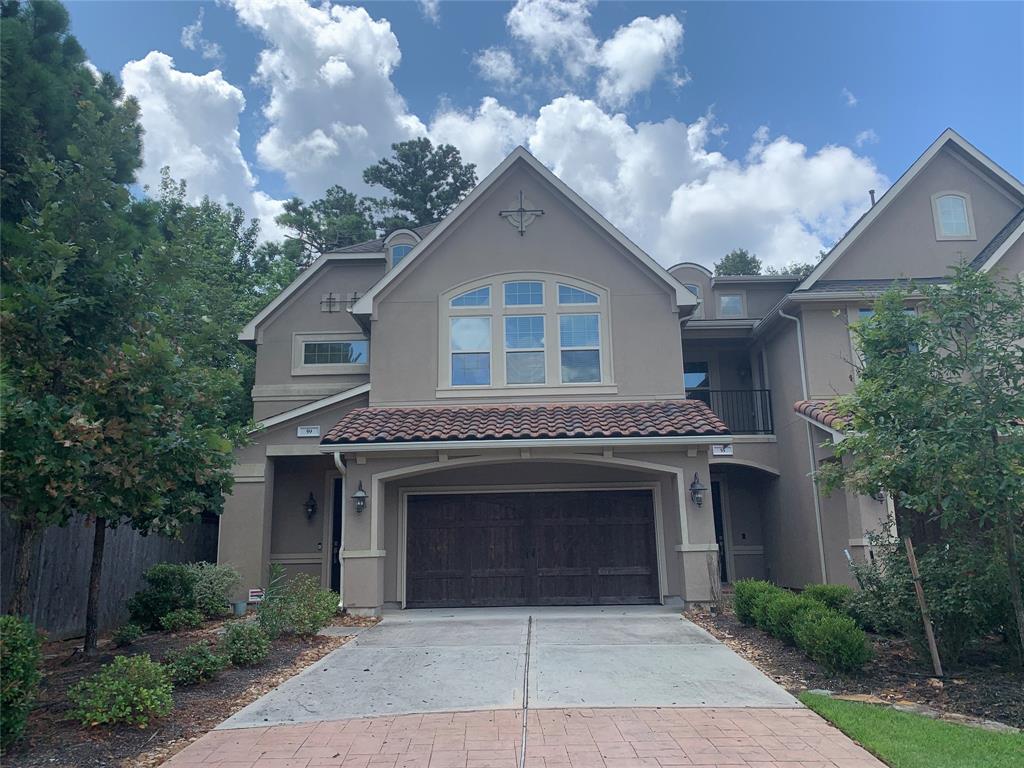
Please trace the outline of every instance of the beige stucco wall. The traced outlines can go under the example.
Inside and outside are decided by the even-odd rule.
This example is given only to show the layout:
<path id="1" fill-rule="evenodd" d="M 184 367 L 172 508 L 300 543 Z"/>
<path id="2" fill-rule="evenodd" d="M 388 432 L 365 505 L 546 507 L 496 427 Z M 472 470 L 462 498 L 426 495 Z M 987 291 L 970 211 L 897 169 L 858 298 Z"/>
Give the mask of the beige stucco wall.
<path id="1" fill-rule="evenodd" d="M 372 403 L 435 403 L 438 380 L 438 366 L 448 366 L 447 350 L 439 350 L 439 297 L 454 287 L 482 277 L 504 273 L 542 272 L 574 277 L 608 290 L 612 370 L 617 393 L 595 388 L 592 395 L 575 385 L 571 399 L 628 399 L 681 396 L 682 390 L 678 313 L 671 288 L 621 248 L 527 166 L 520 164 L 486 192 L 431 248 L 423 252 L 379 298 L 371 332 L 373 350 L 387 350 L 384 354 L 371 353 Z M 521 189 L 531 204 L 545 211 L 522 236 L 496 213 L 516 201 Z M 517 401 L 560 399 L 557 382 L 549 382 L 544 391 L 515 397 Z M 510 392 L 495 386 L 485 397 L 507 400 Z M 548 328 L 546 345 L 558 345 L 557 329 Z M 501 295 L 491 298 L 500 307 Z"/>
<path id="2" fill-rule="evenodd" d="M 1001 279 L 1012 280 L 1020 279 L 1024 272 L 1024 236 L 1011 245 L 1001 258 L 991 269 L 992 274 Z"/>
<path id="3" fill-rule="evenodd" d="M 961 256 L 970 261 L 1024 204 L 1022 200 L 961 159 L 960 153 L 948 147 L 938 153 L 933 159 L 884 210 L 821 278 L 826 280 L 867 278 L 940 276 L 946 274 L 947 266 L 958 262 Z M 936 237 L 931 198 L 936 193 L 955 191 L 970 195 L 977 238 L 973 240 L 939 241 Z"/>
<path id="4" fill-rule="evenodd" d="M 804 304 L 799 310 L 803 323 L 804 339 L 809 391 L 809 398 L 829 398 L 852 391 L 853 379 L 851 337 L 848 322 L 847 302 Z M 788 403 L 790 409 L 795 401 L 798 397 Z"/>

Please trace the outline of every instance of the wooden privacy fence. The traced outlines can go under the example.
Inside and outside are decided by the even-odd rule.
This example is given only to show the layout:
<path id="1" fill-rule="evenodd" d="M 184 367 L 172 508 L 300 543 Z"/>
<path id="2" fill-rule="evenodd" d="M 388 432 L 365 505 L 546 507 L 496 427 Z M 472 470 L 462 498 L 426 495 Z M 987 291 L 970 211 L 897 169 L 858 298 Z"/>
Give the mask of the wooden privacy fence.
<path id="1" fill-rule="evenodd" d="M 84 519 L 76 518 L 64 528 L 50 528 L 42 536 L 33 555 L 29 593 L 30 619 L 52 639 L 64 639 L 84 635 L 87 590 L 94 530 Z M 114 628 L 127 618 L 126 602 L 133 594 L 144 586 L 143 574 L 152 565 L 159 562 L 215 561 L 217 545 L 217 518 L 186 526 L 180 541 L 153 535 L 143 537 L 126 526 L 107 531 L 101 589 L 99 623 L 101 631 Z M 11 600 L 15 552 L 18 542 L 18 527 L 3 514 L 0 524 L 0 601 L 5 613 Z"/>

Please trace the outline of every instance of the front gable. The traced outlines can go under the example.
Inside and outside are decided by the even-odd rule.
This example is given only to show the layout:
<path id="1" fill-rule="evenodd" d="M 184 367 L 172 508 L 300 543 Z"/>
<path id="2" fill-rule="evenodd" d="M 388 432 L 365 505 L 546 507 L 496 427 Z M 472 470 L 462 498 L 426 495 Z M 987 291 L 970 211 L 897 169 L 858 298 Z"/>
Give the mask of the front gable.
<path id="1" fill-rule="evenodd" d="M 1024 206 L 1024 186 L 952 130 L 947 130 L 850 230 L 800 286 L 798 290 L 808 290 L 820 282 L 880 279 L 941 277 L 946 274 L 949 267 L 961 261 L 971 262 Z M 937 202 L 943 195 L 957 195 L 966 201 L 970 228 L 968 235 L 954 238 L 944 237 L 937 226 Z"/>

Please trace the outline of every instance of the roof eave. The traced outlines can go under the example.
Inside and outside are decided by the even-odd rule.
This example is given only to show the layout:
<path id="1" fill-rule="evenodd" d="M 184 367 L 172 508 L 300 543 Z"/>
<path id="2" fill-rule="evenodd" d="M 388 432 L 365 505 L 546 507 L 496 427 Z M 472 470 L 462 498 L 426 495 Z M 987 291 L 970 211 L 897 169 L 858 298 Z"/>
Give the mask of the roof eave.
<path id="1" fill-rule="evenodd" d="M 692 435 L 641 437 L 534 438 L 512 439 L 398 441 L 371 443 L 320 443 L 321 453 L 361 453 L 399 451 L 435 451 L 516 449 L 533 448 L 628 447 L 725 444 L 733 442 L 732 434 L 712 434 L 708 435 Z"/>

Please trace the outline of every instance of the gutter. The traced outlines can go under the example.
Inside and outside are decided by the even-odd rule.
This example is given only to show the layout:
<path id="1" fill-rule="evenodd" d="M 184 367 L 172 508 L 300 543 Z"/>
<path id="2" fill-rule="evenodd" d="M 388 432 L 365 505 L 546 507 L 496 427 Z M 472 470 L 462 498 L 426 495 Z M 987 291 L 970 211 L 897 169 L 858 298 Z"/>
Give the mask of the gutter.
<path id="1" fill-rule="evenodd" d="M 320 444 L 321 453 L 360 453 L 410 451 L 500 449 L 512 449 L 558 447 L 588 447 L 599 448 L 692 445 L 728 444 L 734 442 L 731 434 L 719 435 L 699 435 L 622 438 L 538 438 L 516 439 L 449 440 L 333 444 Z"/>
<path id="2" fill-rule="evenodd" d="M 814 458 L 814 449 L 811 428 L 811 424 L 805 420 L 806 436 L 811 474 L 812 493 L 814 505 L 816 527 L 822 583 L 827 584 L 828 582 L 824 549 L 819 492 L 816 476 L 816 464 Z M 808 393 L 808 382 L 805 363 L 804 344 L 802 330 L 802 323 L 799 317 L 787 314 L 780 308 L 778 312 L 779 317 L 792 321 L 796 324 L 799 363 L 800 369 L 803 400 L 810 399 Z"/>

